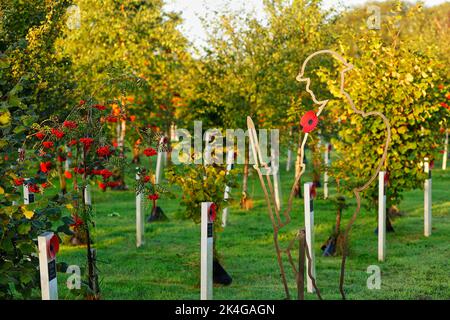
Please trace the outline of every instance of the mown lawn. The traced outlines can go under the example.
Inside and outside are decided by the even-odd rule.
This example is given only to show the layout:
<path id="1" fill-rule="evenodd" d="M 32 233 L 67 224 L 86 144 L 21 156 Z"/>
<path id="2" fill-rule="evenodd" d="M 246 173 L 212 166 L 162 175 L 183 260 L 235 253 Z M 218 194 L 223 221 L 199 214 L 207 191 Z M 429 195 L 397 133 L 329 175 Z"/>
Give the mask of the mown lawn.
<path id="1" fill-rule="evenodd" d="M 102 295 L 102 299 L 199 299 L 200 226 L 188 221 L 177 218 L 176 213 L 180 208 L 177 200 L 163 200 L 159 203 L 171 221 L 146 225 L 145 245 L 137 250 L 135 243 L 135 197 L 133 191 L 102 193 L 95 189 L 93 196 L 97 226 L 95 232 L 95 238 L 99 262 Z M 406 214 L 394 221 L 395 232 L 387 235 L 387 260 L 383 263 L 377 262 L 376 211 L 362 211 L 351 233 L 351 253 L 347 263 L 346 290 L 348 299 L 450 299 L 450 172 L 436 169 L 433 173 L 433 235 L 429 238 L 423 237 L 423 190 L 417 190 L 406 193 L 400 209 Z M 284 299 L 284 293 L 275 256 L 272 227 L 267 214 L 259 183 L 254 173 L 250 180 L 250 191 L 254 199 L 254 209 L 248 212 L 239 209 L 238 204 L 231 206 L 228 227 L 219 235 L 218 246 L 226 270 L 233 276 L 233 284 L 227 287 L 214 287 L 214 299 Z M 340 257 L 321 257 L 320 246 L 327 239 L 335 219 L 335 210 L 331 201 L 317 200 L 315 204 L 315 242 L 317 282 L 324 299 L 340 299 L 338 285 L 339 281 Z M 85 247 L 62 246 L 58 259 L 69 264 L 85 265 Z M 285 239 L 303 225 L 303 200 L 296 199 L 293 207 L 291 228 L 281 236 Z M 368 265 L 378 265 L 382 272 L 381 290 L 369 290 L 366 285 L 368 276 L 366 272 Z M 293 172 L 282 172 L 283 197 L 285 204 L 293 178 Z M 65 284 L 66 274 L 58 274 L 60 299 L 73 299 Z M 293 275 L 289 272 L 291 295 L 296 298 L 296 288 Z M 352 206 L 344 215 L 347 219 L 353 212 Z M 316 299 L 316 295 L 306 294 L 306 299 Z M 234 197 L 239 198 L 239 190 L 234 190 Z M 131 190 L 133 185 L 130 179 Z"/>

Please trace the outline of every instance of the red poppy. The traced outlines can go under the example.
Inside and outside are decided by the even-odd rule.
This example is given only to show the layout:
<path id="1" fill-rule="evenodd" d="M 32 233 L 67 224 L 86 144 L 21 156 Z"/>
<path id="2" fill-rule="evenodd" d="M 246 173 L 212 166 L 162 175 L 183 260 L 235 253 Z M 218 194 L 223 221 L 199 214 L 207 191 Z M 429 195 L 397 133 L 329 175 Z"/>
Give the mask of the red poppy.
<path id="1" fill-rule="evenodd" d="M 19 186 L 23 185 L 24 181 L 24 178 L 16 178 L 18 179 L 14 179 L 14 184 L 15 186 Z"/>
<path id="2" fill-rule="evenodd" d="M 450 100 L 450 94 L 449 92 L 446 96 L 446 99 L 449 100 Z"/>
<path id="3" fill-rule="evenodd" d="M 58 129 L 54 128 L 53 129 L 52 127 L 51 132 L 56 138 L 60 139 L 65 136 L 64 132 Z"/>
<path id="4" fill-rule="evenodd" d="M 136 116 L 135 115 L 131 115 L 130 117 L 129 115 L 129 119 L 132 123 L 133 122 L 136 120 Z"/>
<path id="5" fill-rule="evenodd" d="M 143 183 L 147 183 L 150 182 L 151 178 L 150 176 L 145 176 L 143 180 L 145 182 Z"/>
<path id="6" fill-rule="evenodd" d="M 70 129 L 74 129 L 77 128 L 77 123 L 73 121 L 64 121 L 63 126 Z"/>
<path id="7" fill-rule="evenodd" d="M 443 90 L 444 89 L 444 85 L 443 84 L 439 84 L 438 87 L 439 90 Z"/>
<path id="8" fill-rule="evenodd" d="M 80 106 L 84 105 L 86 102 L 85 100 L 80 100 L 79 103 Z"/>
<path id="9" fill-rule="evenodd" d="M 45 141 L 42 143 L 44 148 L 48 149 L 53 147 L 54 145 L 55 144 L 51 141 Z"/>
<path id="10" fill-rule="evenodd" d="M 116 140 L 114 140 L 113 143 L 112 142 L 114 148 L 117 148 L 118 146 L 118 144 Z"/>
<path id="11" fill-rule="evenodd" d="M 105 180 L 112 176 L 113 173 L 107 169 L 102 169 L 100 173 Z"/>
<path id="12" fill-rule="evenodd" d="M 107 116 L 105 120 L 108 122 L 113 123 L 117 123 L 118 120 L 116 116 L 110 115 L 108 116 Z"/>
<path id="13" fill-rule="evenodd" d="M 45 133 L 41 132 L 40 132 L 36 133 L 36 135 L 37 139 L 41 140 L 45 137 Z"/>
<path id="14" fill-rule="evenodd" d="M 215 221 L 217 214 L 217 205 L 214 203 L 212 203 L 210 207 L 209 218 L 210 216 L 210 221 L 213 222 Z"/>
<path id="15" fill-rule="evenodd" d="M 41 184 L 41 187 L 44 188 L 44 189 L 49 187 L 51 185 L 49 183 L 45 182 Z"/>
<path id="16" fill-rule="evenodd" d="M 300 124 L 303 128 L 303 132 L 306 133 L 308 133 L 314 130 L 316 127 L 318 123 L 318 119 L 316 113 L 313 111 L 309 111 L 305 113 L 301 119 Z"/>
<path id="17" fill-rule="evenodd" d="M 102 105 L 98 104 L 94 105 L 93 104 L 93 108 L 97 109 L 101 111 L 107 110 L 106 109 L 106 107 Z"/>
<path id="18" fill-rule="evenodd" d="M 40 191 L 39 187 L 35 184 L 28 184 L 28 188 L 29 192 L 34 193 L 39 193 Z"/>
<path id="19" fill-rule="evenodd" d="M 62 162 L 66 161 L 66 158 L 63 156 L 58 155 L 57 157 L 57 161 L 62 163 Z"/>
<path id="20" fill-rule="evenodd" d="M 144 155 L 147 155 L 145 156 L 149 157 L 157 155 L 157 153 L 155 149 L 152 148 L 148 148 L 143 151 Z"/>
<path id="21" fill-rule="evenodd" d="M 310 195 L 311 199 L 317 198 L 316 197 L 317 195 L 316 186 L 315 184 L 312 184 L 310 190 Z"/>
<path id="22" fill-rule="evenodd" d="M 84 168 L 74 168 L 73 171 L 78 174 L 84 174 L 85 171 Z"/>
<path id="23" fill-rule="evenodd" d="M 69 158 L 72 158 L 72 152 L 69 151 L 67 154 L 68 159 Z"/>
<path id="24" fill-rule="evenodd" d="M 119 181 L 111 181 L 107 183 L 107 186 L 113 188 L 117 187 L 122 183 Z"/>
<path id="25" fill-rule="evenodd" d="M 64 176 L 68 179 L 72 179 L 72 173 L 69 171 L 65 171 L 64 174 Z"/>
<path id="26" fill-rule="evenodd" d="M 110 151 L 109 146 L 102 146 L 104 147 L 99 147 L 96 152 L 97 152 L 98 156 L 102 157 L 106 157 L 110 155 L 111 155 L 112 152 Z"/>
<path id="27" fill-rule="evenodd" d="M 73 146 L 77 144 L 79 142 L 75 139 L 72 139 L 68 144 L 69 146 Z"/>
<path id="28" fill-rule="evenodd" d="M 91 146 L 94 141 L 94 139 L 90 138 L 81 138 L 78 140 L 82 143 L 83 143 L 85 150 L 88 150 Z"/>
<path id="29" fill-rule="evenodd" d="M 75 227 L 75 228 L 80 226 L 84 224 L 83 220 L 77 215 L 74 215 L 73 217 L 74 223 L 69 226 L 74 227 Z"/>
<path id="30" fill-rule="evenodd" d="M 448 108 L 448 106 L 445 102 L 441 102 L 440 105 L 445 108 Z"/>
<path id="31" fill-rule="evenodd" d="M 50 170 L 51 166 L 51 162 L 50 161 L 46 162 L 40 163 L 40 170 L 44 173 L 48 173 Z"/>
<path id="32" fill-rule="evenodd" d="M 101 182 L 99 182 L 98 185 L 101 190 L 106 190 L 107 185 L 105 183 Z"/>
<path id="33" fill-rule="evenodd" d="M 159 195 L 157 194 L 152 194 L 148 196 L 148 200 L 149 199 L 153 201 L 155 201 L 159 199 Z"/>

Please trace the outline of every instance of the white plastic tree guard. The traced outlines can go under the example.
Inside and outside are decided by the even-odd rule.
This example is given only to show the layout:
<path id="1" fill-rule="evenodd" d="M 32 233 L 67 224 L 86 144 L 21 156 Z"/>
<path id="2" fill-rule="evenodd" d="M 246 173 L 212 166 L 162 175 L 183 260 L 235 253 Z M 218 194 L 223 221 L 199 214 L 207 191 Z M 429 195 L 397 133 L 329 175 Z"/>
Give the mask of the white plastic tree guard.
<path id="1" fill-rule="evenodd" d="M 311 194 L 312 183 L 304 183 L 304 203 L 305 223 L 305 227 L 306 245 L 309 250 L 311 258 L 311 262 L 306 258 L 307 282 L 307 293 L 314 293 L 315 291 L 311 277 L 309 275 L 308 270 L 311 269 L 311 274 L 315 280 L 316 278 L 315 264 L 314 241 L 314 219 L 313 200 Z"/>
<path id="2" fill-rule="evenodd" d="M 201 205 L 201 285 L 200 300 L 213 300 L 213 221 L 210 215 L 211 208 L 212 202 L 202 202 Z"/>
<path id="3" fill-rule="evenodd" d="M 432 230 L 432 184 L 431 171 L 428 158 L 424 158 L 424 171 L 428 174 L 428 178 L 424 181 L 424 235 L 427 237 L 431 236 Z"/>
<path id="4" fill-rule="evenodd" d="M 378 261 L 385 261 L 386 237 L 386 191 L 385 180 L 386 172 L 382 171 L 379 174 L 378 202 Z"/>
<path id="5" fill-rule="evenodd" d="M 56 254 L 59 249 L 59 241 L 57 237 L 51 232 L 47 232 L 38 237 L 39 259 L 40 278 L 42 299 L 43 300 L 58 300 L 57 276 L 56 263 Z"/>
<path id="6" fill-rule="evenodd" d="M 87 184 L 84 189 L 84 197 L 85 203 L 86 205 L 91 206 L 92 204 L 91 190 L 91 186 L 88 184 Z"/>
<path id="7" fill-rule="evenodd" d="M 136 194 L 136 247 L 141 247 L 144 243 L 145 224 L 144 217 L 143 200 L 143 196 L 144 196 L 142 192 L 137 191 Z M 140 175 L 136 173 L 136 180 L 140 180 Z"/>
<path id="8" fill-rule="evenodd" d="M 279 154 L 278 152 L 274 147 L 271 151 L 271 167 L 273 180 L 273 184 L 275 201 L 275 205 L 277 206 L 277 210 L 281 210 L 281 184 L 280 180 L 279 159 Z"/>
<path id="9" fill-rule="evenodd" d="M 228 175 L 230 171 L 231 171 L 233 167 L 234 157 L 234 149 L 232 149 L 227 151 L 227 167 L 226 174 Z M 227 207 L 223 209 L 222 216 L 222 227 L 226 227 L 227 223 L 228 216 L 228 212 L 229 208 Z M 226 186 L 225 189 L 224 195 L 224 199 L 226 200 L 230 198 L 231 190 L 230 186 Z"/>
<path id="10" fill-rule="evenodd" d="M 35 194 L 29 190 L 29 180 L 25 178 L 23 186 L 23 191 L 24 203 L 25 205 L 30 204 L 35 202 Z"/>
<path id="11" fill-rule="evenodd" d="M 155 178 L 155 183 L 158 184 L 161 182 L 163 165 L 164 165 L 166 157 L 166 151 L 164 151 L 158 150 L 156 167 Z M 164 141 L 165 138 L 163 136 L 158 144 L 163 145 Z"/>

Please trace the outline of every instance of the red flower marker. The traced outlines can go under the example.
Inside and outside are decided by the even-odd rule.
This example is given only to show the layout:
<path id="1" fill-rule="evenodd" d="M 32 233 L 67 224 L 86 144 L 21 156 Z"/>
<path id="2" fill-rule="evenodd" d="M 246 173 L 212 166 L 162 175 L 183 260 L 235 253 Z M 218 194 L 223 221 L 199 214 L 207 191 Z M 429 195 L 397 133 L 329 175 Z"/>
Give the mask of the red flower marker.
<path id="1" fill-rule="evenodd" d="M 53 147 L 54 145 L 55 144 L 51 141 L 45 141 L 42 143 L 44 148 L 49 149 Z"/>
<path id="2" fill-rule="evenodd" d="M 40 191 L 39 187 L 35 184 L 28 184 L 28 188 L 29 192 L 34 193 L 39 193 Z"/>
<path id="3" fill-rule="evenodd" d="M 217 205 L 214 203 L 212 203 L 210 207 L 209 216 L 211 222 L 214 222 L 216 218 L 217 214 Z"/>
<path id="4" fill-rule="evenodd" d="M 79 141 L 84 145 L 84 149 L 87 150 L 89 149 L 94 141 L 94 139 L 90 138 L 80 138 Z"/>
<path id="5" fill-rule="evenodd" d="M 18 179 L 14 179 L 14 184 L 15 186 L 19 186 L 23 185 L 24 181 L 24 178 L 16 178 Z"/>
<path id="6" fill-rule="evenodd" d="M 93 108 L 94 108 L 98 110 L 102 111 L 106 110 L 106 107 L 102 105 L 98 104 L 94 105 L 93 104 Z"/>
<path id="7" fill-rule="evenodd" d="M 70 129 L 74 129 L 78 127 L 76 126 L 78 126 L 76 122 L 72 121 L 64 121 L 63 126 Z"/>
<path id="8" fill-rule="evenodd" d="M 72 179 L 72 173 L 69 171 L 65 171 L 64 174 L 65 178 L 70 179 Z"/>
<path id="9" fill-rule="evenodd" d="M 110 155 L 111 155 L 112 152 L 110 151 L 109 146 L 102 146 L 104 147 L 99 147 L 96 152 L 97 152 L 98 156 L 102 157 L 106 157 Z"/>
<path id="10" fill-rule="evenodd" d="M 47 250 L 49 257 L 49 258 L 54 259 L 59 251 L 59 240 L 57 236 L 56 235 L 52 235 L 54 236 L 52 237 L 47 245 Z"/>
<path id="11" fill-rule="evenodd" d="M 41 140 L 44 139 L 45 135 L 45 133 L 41 132 L 40 132 L 36 133 L 36 135 L 37 139 Z"/>
<path id="12" fill-rule="evenodd" d="M 308 133 L 314 130 L 316 127 L 318 123 L 318 119 L 317 116 L 314 111 L 309 111 L 305 113 L 301 119 L 300 124 L 303 128 L 303 131 L 304 133 Z"/>
<path id="13" fill-rule="evenodd" d="M 110 115 L 106 117 L 106 121 L 110 123 L 117 123 L 118 120 L 116 116 L 115 116 Z"/>
<path id="14" fill-rule="evenodd" d="M 59 139 L 63 138 L 65 134 L 64 133 L 64 132 L 58 129 L 54 128 L 53 129 L 52 127 L 51 132 L 57 139 Z"/>
<path id="15" fill-rule="evenodd" d="M 315 199 L 317 195 L 316 187 L 317 186 L 313 183 L 310 189 L 310 197 L 311 199 Z"/>
<path id="16" fill-rule="evenodd" d="M 159 199 L 159 195 L 157 194 L 152 194 L 148 196 L 148 199 L 154 201 L 158 200 Z"/>
<path id="17" fill-rule="evenodd" d="M 98 185 L 100 189 L 104 191 L 105 190 L 106 190 L 107 185 L 105 183 L 101 182 L 99 182 Z"/>
<path id="18" fill-rule="evenodd" d="M 100 173 L 105 180 L 112 176 L 113 173 L 110 171 L 106 169 L 102 169 Z"/>
<path id="19" fill-rule="evenodd" d="M 147 155 L 145 156 L 149 157 L 157 155 L 157 151 L 155 149 L 151 148 L 148 148 L 143 151 L 144 155 Z"/>

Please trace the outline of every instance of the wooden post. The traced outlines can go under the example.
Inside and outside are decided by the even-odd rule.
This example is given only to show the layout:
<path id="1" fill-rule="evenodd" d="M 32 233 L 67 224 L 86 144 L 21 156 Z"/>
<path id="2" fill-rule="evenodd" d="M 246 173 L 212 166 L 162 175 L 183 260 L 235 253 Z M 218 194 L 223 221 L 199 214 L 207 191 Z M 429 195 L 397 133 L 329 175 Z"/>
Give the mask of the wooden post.
<path id="1" fill-rule="evenodd" d="M 144 234 L 145 229 L 144 220 L 143 199 L 143 193 L 138 191 L 136 193 L 136 247 L 141 247 L 144 243 Z M 140 180 L 140 176 L 138 172 L 136 175 L 136 180 Z"/>
<path id="2" fill-rule="evenodd" d="M 328 189 L 328 182 L 329 178 L 328 175 L 329 157 L 330 143 L 326 144 L 326 147 L 324 159 L 325 168 L 324 173 L 324 199 L 328 199 L 328 194 L 329 196 Z"/>
<path id="3" fill-rule="evenodd" d="M 448 151 L 448 141 L 449 131 L 450 130 L 446 129 L 446 136 L 444 146 L 444 150 L 442 166 L 442 170 L 446 170 L 447 165 Z"/>
<path id="4" fill-rule="evenodd" d="M 233 167 L 234 157 L 234 148 L 227 152 L 227 170 L 226 174 L 228 175 L 230 171 Z M 228 211 L 228 207 L 227 207 L 223 209 L 222 216 L 222 227 L 226 227 L 227 223 Z M 228 186 L 225 187 L 224 199 L 228 199 L 230 198 L 231 188 Z"/>
<path id="5" fill-rule="evenodd" d="M 429 159 L 425 157 L 424 162 L 424 171 L 428 174 L 428 178 L 424 181 L 424 235 L 427 237 L 431 236 L 432 230 L 432 185 L 431 170 L 429 164 Z"/>
<path id="6" fill-rule="evenodd" d="M 85 187 L 84 192 L 85 200 L 85 204 L 89 206 L 93 205 L 92 204 L 91 191 L 91 187 L 88 183 Z"/>
<path id="7" fill-rule="evenodd" d="M 386 225 L 386 200 L 385 177 L 386 172 L 380 171 L 379 174 L 378 211 L 378 261 L 384 261 L 385 259 Z"/>
<path id="8" fill-rule="evenodd" d="M 24 182 L 23 186 L 23 190 L 24 204 L 30 204 L 35 202 L 35 195 L 34 193 L 29 191 L 29 187 L 28 182 L 29 184 L 29 179 L 25 179 Z"/>
<path id="9" fill-rule="evenodd" d="M 210 208 L 213 203 L 211 202 L 202 202 L 201 205 L 201 289 L 200 300 L 213 300 L 213 222 L 210 216 Z"/>
<path id="10" fill-rule="evenodd" d="M 57 280 L 56 273 L 57 275 L 56 264 L 56 254 L 59 248 L 59 241 L 57 237 L 51 232 L 46 232 L 38 237 L 39 261 L 40 277 L 42 300 L 58 300 L 58 295 Z"/>
<path id="11" fill-rule="evenodd" d="M 305 249 L 306 241 L 305 236 L 305 232 L 304 230 L 300 230 L 299 237 L 299 256 L 298 277 L 297 282 L 298 296 L 298 300 L 304 300 L 304 285 L 305 265 L 305 260 L 306 254 Z"/>
<path id="12" fill-rule="evenodd" d="M 314 278 L 316 278 L 315 267 L 314 241 L 314 219 L 313 200 L 311 196 L 311 191 L 312 183 L 304 183 L 304 201 L 305 223 L 305 230 L 306 244 L 309 250 L 311 257 L 311 273 Z M 314 293 L 315 291 L 311 279 L 308 272 L 307 275 L 307 293 Z M 308 259 L 306 259 L 306 267 L 307 273 L 310 268 L 309 265 L 310 263 Z"/>

